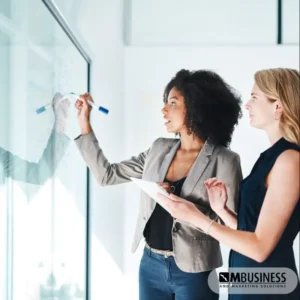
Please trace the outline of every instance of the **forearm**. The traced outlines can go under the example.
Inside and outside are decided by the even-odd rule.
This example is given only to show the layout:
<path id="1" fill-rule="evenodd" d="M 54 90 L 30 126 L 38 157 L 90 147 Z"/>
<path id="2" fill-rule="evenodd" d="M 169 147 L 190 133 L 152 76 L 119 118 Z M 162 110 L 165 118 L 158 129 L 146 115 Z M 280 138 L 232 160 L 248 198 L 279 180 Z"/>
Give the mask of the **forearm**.
<path id="1" fill-rule="evenodd" d="M 92 128 L 90 122 L 88 121 L 83 124 L 80 124 L 80 127 L 81 135 L 84 135 L 82 136 L 89 134 L 91 131 L 92 133 Z"/>
<path id="2" fill-rule="evenodd" d="M 90 169 L 94 175 L 97 181 L 101 186 L 114 185 L 132 181 L 131 180 L 130 177 L 138 178 L 142 177 L 145 161 L 148 151 L 140 153 L 138 156 L 134 156 L 130 159 L 122 161 L 119 163 L 110 163 L 104 154 L 93 131 L 89 132 L 91 133 L 85 135 L 81 135 L 75 139 L 75 143 L 77 146 L 83 158 Z"/>
<path id="3" fill-rule="evenodd" d="M 231 210 L 227 207 L 225 207 L 225 208 L 215 213 L 219 214 L 218 215 L 223 221 L 227 226 L 233 229 L 237 229 L 237 215 Z"/>
<path id="4" fill-rule="evenodd" d="M 257 237 L 255 233 L 251 232 L 236 230 L 222 225 L 215 222 L 213 222 L 209 230 L 209 235 L 211 236 L 220 242 L 226 245 L 232 249 L 256 261 L 261 262 L 264 258 L 262 249 L 261 244 Z M 211 219 L 198 212 L 193 215 L 192 222 L 193 224 L 206 232 L 206 231 L 210 224 Z"/>

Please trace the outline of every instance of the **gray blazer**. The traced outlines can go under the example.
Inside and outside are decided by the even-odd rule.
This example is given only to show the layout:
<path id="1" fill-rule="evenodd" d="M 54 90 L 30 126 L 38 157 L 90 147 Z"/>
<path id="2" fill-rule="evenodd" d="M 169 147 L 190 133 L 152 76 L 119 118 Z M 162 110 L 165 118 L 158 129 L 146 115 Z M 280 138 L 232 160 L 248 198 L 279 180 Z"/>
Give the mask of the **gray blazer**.
<path id="1" fill-rule="evenodd" d="M 83 158 L 101 186 L 111 185 L 124 183 L 130 181 L 129 177 L 141 178 L 152 181 L 159 182 L 163 182 L 173 158 L 180 145 L 180 139 L 158 138 L 148 150 L 120 163 L 109 163 L 103 153 L 93 132 L 87 135 L 78 137 L 75 141 Z M 218 217 L 210 207 L 207 192 L 203 182 L 210 177 L 216 177 L 227 185 L 228 199 L 227 206 L 233 211 L 237 212 L 238 191 L 242 176 L 239 155 L 222 146 L 218 146 L 206 141 L 190 171 L 183 185 L 181 193 L 181 197 L 186 199 L 194 203 L 198 209 L 211 218 Z M 172 231 L 173 248 L 175 260 L 179 268 L 184 271 L 194 273 L 215 269 L 223 265 L 219 242 L 212 237 L 204 233 L 195 227 L 174 220 Z M 132 248 L 132 252 L 135 252 L 143 235 L 144 228 L 154 210 L 156 202 L 145 193 L 141 191 L 141 198 L 140 209 Z M 219 217 L 218 223 L 225 224 Z"/>

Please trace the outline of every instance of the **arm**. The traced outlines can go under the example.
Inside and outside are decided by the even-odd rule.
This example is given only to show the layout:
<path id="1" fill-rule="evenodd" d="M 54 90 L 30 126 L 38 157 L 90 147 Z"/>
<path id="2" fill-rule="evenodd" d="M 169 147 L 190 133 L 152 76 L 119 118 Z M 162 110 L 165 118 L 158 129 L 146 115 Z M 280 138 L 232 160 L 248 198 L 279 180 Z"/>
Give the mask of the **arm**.
<path id="1" fill-rule="evenodd" d="M 54 173 L 65 152 L 70 141 L 67 136 L 62 133 L 58 133 L 55 129 L 53 129 L 48 141 L 47 145 L 40 159 L 37 163 L 28 161 L 21 158 L 15 155 L 8 151 L 4 151 L 1 158 L 3 166 L 4 172 L 4 177 L 9 177 L 15 180 L 33 184 L 40 185 L 44 184 L 47 179 L 51 177 Z"/>
<path id="2" fill-rule="evenodd" d="M 223 224 L 223 222 L 227 226 L 233 229 L 237 229 L 237 214 L 231 210 L 227 207 L 225 207 L 217 213 L 221 220 L 221 222 L 219 223 Z"/>
<path id="3" fill-rule="evenodd" d="M 238 205 L 239 197 L 239 190 L 240 184 L 243 178 L 242 173 L 240 162 L 240 157 L 236 154 L 229 160 L 225 156 L 220 162 L 221 166 L 218 166 L 217 175 L 218 180 L 222 181 L 226 185 L 227 191 L 227 201 L 226 205 L 222 206 L 217 206 L 217 208 L 212 207 L 219 217 L 219 223 L 223 225 L 225 224 L 231 228 L 237 229 L 237 216 L 236 214 Z"/>
<path id="4" fill-rule="evenodd" d="M 269 186 L 259 216 L 255 232 L 249 232 L 231 229 L 215 222 L 211 225 L 209 233 L 212 237 L 227 245 L 234 250 L 258 262 L 262 262 L 267 259 L 276 246 L 283 233 L 300 197 L 300 184 L 299 163 L 300 165 L 299 153 L 294 150 L 287 150 L 278 157 L 271 171 L 269 178 Z M 173 201 L 161 195 L 160 198 L 168 205 L 172 215 L 187 220 L 203 230 L 207 230 L 211 220 L 202 214 L 189 202 L 173 195 L 172 196 Z M 281 175 L 286 173 L 286 177 Z"/>
<path id="5" fill-rule="evenodd" d="M 80 96 L 75 105 L 78 111 L 78 119 L 81 135 L 74 140 L 83 158 L 95 177 L 98 183 L 102 186 L 120 184 L 130 181 L 130 177 L 141 178 L 143 173 L 145 161 L 149 150 L 141 153 L 137 156 L 135 156 L 128 160 L 123 161 L 119 163 L 110 164 L 99 145 L 98 141 L 92 129 L 90 122 L 90 117 L 91 107 L 88 103 L 87 100 L 94 101 L 89 92 Z"/>
<path id="6" fill-rule="evenodd" d="M 143 173 L 145 161 L 149 150 L 141 153 L 137 156 L 133 156 L 131 159 L 123 161 L 119 163 L 115 163 L 111 164 L 104 155 L 102 150 L 99 146 L 98 141 L 93 131 L 92 131 L 85 135 L 80 135 L 75 141 L 76 144 L 83 158 L 88 166 L 91 170 L 95 177 L 98 183 L 102 186 L 119 184 L 124 183 L 130 181 L 130 177 L 141 178 Z"/>

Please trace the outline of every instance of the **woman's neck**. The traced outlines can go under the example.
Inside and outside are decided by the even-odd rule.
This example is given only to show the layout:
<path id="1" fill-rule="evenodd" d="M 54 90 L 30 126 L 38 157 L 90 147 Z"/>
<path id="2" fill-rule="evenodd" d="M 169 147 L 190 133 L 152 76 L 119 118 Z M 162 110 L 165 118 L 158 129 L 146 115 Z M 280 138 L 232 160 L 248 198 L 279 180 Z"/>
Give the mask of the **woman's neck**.
<path id="1" fill-rule="evenodd" d="M 180 148 L 181 150 L 186 152 L 199 151 L 203 146 L 205 142 L 206 141 L 203 141 L 199 138 L 193 135 L 194 134 L 190 135 L 183 133 L 185 134 L 181 134 L 181 144 Z"/>
<path id="2" fill-rule="evenodd" d="M 277 142 L 277 141 L 283 137 L 283 134 L 279 128 L 270 128 L 267 130 L 265 130 L 269 140 L 272 146 L 273 145 Z"/>

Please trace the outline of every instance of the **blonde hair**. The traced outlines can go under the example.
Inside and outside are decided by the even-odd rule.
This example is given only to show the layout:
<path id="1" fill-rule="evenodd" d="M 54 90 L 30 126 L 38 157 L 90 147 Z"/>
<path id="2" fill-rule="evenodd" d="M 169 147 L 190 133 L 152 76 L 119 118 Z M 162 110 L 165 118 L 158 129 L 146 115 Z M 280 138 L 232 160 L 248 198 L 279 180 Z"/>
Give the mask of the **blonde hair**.
<path id="1" fill-rule="evenodd" d="M 287 140 L 300 146 L 300 97 L 300 72 L 294 69 L 282 68 L 271 69 L 261 70 L 255 73 L 254 77 L 257 85 L 263 93 L 267 96 L 270 101 L 274 102 L 278 100 L 282 103 L 283 111 L 280 120 L 280 128 L 284 136 Z"/>

